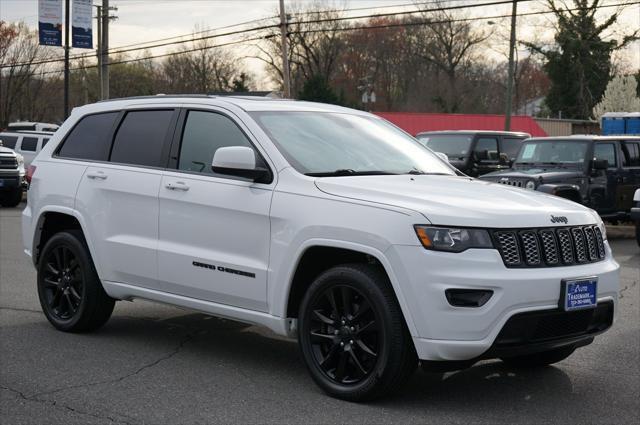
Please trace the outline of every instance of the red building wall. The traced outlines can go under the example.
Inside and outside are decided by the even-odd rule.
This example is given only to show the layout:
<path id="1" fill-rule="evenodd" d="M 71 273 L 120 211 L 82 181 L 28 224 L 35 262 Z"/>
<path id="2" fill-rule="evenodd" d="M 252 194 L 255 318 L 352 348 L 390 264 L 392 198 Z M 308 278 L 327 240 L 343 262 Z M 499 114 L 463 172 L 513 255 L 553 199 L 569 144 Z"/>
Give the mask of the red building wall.
<path id="1" fill-rule="evenodd" d="M 487 130 L 500 131 L 504 130 L 504 115 L 462 114 L 415 113 L 391 112 L 375 112 L 375 114 L 393 123 L 399 127 L 415 136 L 418 132 L 428 131 L 451 130 Z M 538 125 L 532 117 L 526 116 L 513 116 L 511 122 L 511 130 L 514 131 L 526 132 L 536 137 L 543 137 L 547 136 L 546 132 Z"/>

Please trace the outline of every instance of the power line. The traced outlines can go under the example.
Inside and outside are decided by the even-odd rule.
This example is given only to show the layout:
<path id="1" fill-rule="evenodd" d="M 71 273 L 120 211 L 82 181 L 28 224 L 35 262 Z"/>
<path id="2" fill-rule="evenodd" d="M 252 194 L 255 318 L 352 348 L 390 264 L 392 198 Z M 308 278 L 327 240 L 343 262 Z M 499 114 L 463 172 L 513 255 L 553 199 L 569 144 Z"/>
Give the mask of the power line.
<path id="1" fill-rule="evenodd" d="M 338 32 L 413 26 L 417 26 L 461 22 L 466 22 L 507 18 L 511 16 L 510 14 L 442 20 L 437 21 L 431 20 L 409 21 L 375 25 L 366 25 L 335 28 L 329 30 Z M 198 51 L 272 38 L 275 34 L 239 40 L 211 46 L 200 47 L 163 54 L 112 62 L 112 65 L 136 62 L 166 57 Z M 193 39 L 185 42 L 200 41 L 230 35 L 241 34 L 266 29 L 280 27 L 276 24 L 238 31 Z M 4 65 L 0 69 L 15 66 L 35 65 L 43 63 L 49 63 L 60 62 L 59 58 L 35 62 Z M 597 6 L 597 9 L 630 6 L 640 4 L 640 0 L 638 1 Z M 289 34 L 304 34 L 330 31 L 326 29 L 313 29 L 311 30 L 289 31 Z M 518 14 L 518 17 L 550 14 L 555 12 L 549 10 L 543 11 L 530 12 Z M 340 20 L 346 20 L 343 18 L 337 18 L 299 22 L 300 23 L 313 23 Z M 479 4 L 475 7 L 488 5 L 512 3 L 510 0 L 497 2 Z M 59 73 L 63 70 L 53 70 L 36 73 L 31 73 L 41 75 Z M 73 68 L 71 70 L 87 69 L 96 67 L 96 65 L 91 65 Z M 567 11 L 577 11 L 586 9 L 581 7 L 565 9 Z M 71 59 L 82 59 L 86 57 L 93 57 L 93 55 L 75 57 Z M 354 17 L 350 19 L 362 19 L 367 17 Z M 179 43 L 166 43 L 166 45 L 183 44 Z M 371 19 L 380 15 L 369 15 Z M 143 49 L 131 49 L 131 51 Z M 530 0 L 518 0 L 522 1 L 532 1 Z M 461 6 L 454 6 L 455 9 Z"/>
<path id="2" fill-rule="evenodd" d="M 340 21 L 362 19 L 371 19 L 381 17 L 394 16 L 421 13 L 426 12 L 431 13 L 439 11 L 456 10 L 464 8 L 473 8 L 506 4 L 510 4 L 512 0 L 502 0 L 485 3 L 477 3 L 470 5 L 460 5 L 435 8 L 424 11 L 420 10 L 396 12 L 380 14 L 366 15 L 351 17 L 344 17 L 321 19 L 294 22 L 297 24 L 302 24 L 319 23 L 333 21 Z M 168 42 L 160 43 L 148 46 L 109 51 L 108 53 L 114 55 L 136 51 L 187 43 L 228 36 L 241 34 L 268 29 L 278 28 L 280 24 L 271 24 L 242 30 L 238 30 L 225 33 L 206 36 L 172 42 Z M 62 59 L 53 58 L 55 59 L 47 59 L 30 62 L 32 63 L 10 64 L 0 66 L 0 69 L 16 66 L 33 65 L 37 65 L 57 62 Z M 77 59 L 90 58 L 94 56 L 93 54 L 85 54 L 72 57 L 71 59 Z M 533 0 L 517 0 L 520 2 L 527 2 Z"/>

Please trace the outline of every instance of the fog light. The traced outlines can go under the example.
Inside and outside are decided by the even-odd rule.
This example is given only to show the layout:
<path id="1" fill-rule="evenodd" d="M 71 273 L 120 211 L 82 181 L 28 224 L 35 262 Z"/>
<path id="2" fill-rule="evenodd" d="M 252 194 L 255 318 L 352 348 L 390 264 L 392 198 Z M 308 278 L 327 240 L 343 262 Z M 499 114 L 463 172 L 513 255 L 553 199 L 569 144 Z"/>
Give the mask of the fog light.
<path id="1" fill-rule="evenodd" d="M 447 289 L 445 292 L 446 298 L 450 305 L 457 307 L 482 307 L 490 299 L 493 294 L 492 290 L 457 289 Z"/>

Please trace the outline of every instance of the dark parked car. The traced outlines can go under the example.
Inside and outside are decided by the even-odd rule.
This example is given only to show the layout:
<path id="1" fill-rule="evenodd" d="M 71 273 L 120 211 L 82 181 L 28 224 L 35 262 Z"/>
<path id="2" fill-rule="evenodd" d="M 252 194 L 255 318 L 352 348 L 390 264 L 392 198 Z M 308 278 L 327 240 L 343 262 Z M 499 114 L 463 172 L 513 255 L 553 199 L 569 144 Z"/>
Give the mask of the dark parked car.
<path id="1" fill-rule="evenodd" d="M 635 190 L 640 188 L 640 137 L 626 136 L 573 136 L 569 137 L 539 138 L 530 139 L 524 142 L 511 169 L 484 175 L 481 179 L 532 190 L 536 190 L 566 198 L 595 209 L 603 219 L 614 221 L 629 219 Z"/>
<path id="2" fill-rule="evenodd" d="M 515 158 L 523 141 L 531 136 L 526 133 L 512 132 L 464 130 L 465 131 L 439 131 L 418 133 L 416 137 L 422 143 L 433 151 L 443 153 L 447 155 L 451 164 L 464 173 L 470 176 L 475 177 L 491 172 L 510 168 L 512 162 Z"/>

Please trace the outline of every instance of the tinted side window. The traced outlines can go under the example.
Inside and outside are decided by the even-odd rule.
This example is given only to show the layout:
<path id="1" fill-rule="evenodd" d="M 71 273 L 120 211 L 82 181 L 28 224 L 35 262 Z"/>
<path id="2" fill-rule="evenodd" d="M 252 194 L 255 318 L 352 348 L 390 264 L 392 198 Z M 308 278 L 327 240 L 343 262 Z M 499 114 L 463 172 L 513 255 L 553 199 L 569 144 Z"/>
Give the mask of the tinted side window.
<path id="1" fill-rule="evenodd" d="M 221 114 L 199 111 L 189 111 L 183 133 L 178 165 L 178 169 L 187 171 L 214 174 L 211 168 L 214 153 L 218 148 L 232 146 L 240 146 L 253 147 L 242 132 L 232 120 Z"/>
<path id="2" fill-rule="evenodd" d="M 118 112 L 110 112 L 101 114 L 89 115 L 81 119 L 79 123 L 75 126 L 67 136 L 58 154 L 60 157 L 104 161 L 108 159 L 110 147 L 110 141 L 108 137 L 118 115 Z"/>
<path id="3" fill-rule="evenodd" d="M 616 165 L 615 145 L 611 143 L 600 143 L 595 145 L 594 150 L 594 159 L 601 160 L 607 160 L 610 167 L 615 167 Z"/>
<path id="4" fill-rule="evenodd" d="M 499 160 L 498 149 L 498 142 L 496 138 L 479 138 L 476 144 L 475 152 L 480 153 L 478 157 L 482 160 L 486 160 L 495 161 Z M 486 151 L 486 157 L 484 153 L 484 152 Z"/>
<path id="5" fill-rule="evenodd" d="M 623 153 L 623 167 L 640 167 L 640 143 L 636 142 L 623 142 L 621 146 Z"/>
<path id="6" fill-rule="evenodd" d="M 163 156 L 163 147 L 174 112 L 173 110 L 148 110 L 146 111 L 133 111 L 127 113 L 116 134 L 110 159 L 111 162 L 157 167 L 162 167 L 166 166 Z"/>
<path id="7" fill-rule="evenodd" d="M 42 142 L 42 148 L 44 148 L 44 147 L 48 142 L 51 139 L 47 138 L 44 138 Z"/>
<path id="8" fill-rule="evenodd" d="M 33 137 L 25 137 L 22 139 L 21 146 L 21 150 L 24 151 L 31 151 L 35 152 L 36 150 L 38 139 Z"/>
<path id="9" fill-rule="evenodd" d="M 518 138 L 502 138 L 502 144 L 501 153 L 505 154 L 508 160 L 516 158 L 521 145 L 524 139 Z"/>
<path id="10" fill-rule="evenodd" d="M 14 136 L 6 136 L 2 135 L 1 134 L 0 139 L 2 142 L 2 146 L 10 149 L 14 149 L 18 139 L 18 137 Z"/>

